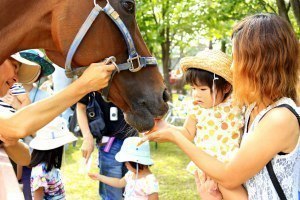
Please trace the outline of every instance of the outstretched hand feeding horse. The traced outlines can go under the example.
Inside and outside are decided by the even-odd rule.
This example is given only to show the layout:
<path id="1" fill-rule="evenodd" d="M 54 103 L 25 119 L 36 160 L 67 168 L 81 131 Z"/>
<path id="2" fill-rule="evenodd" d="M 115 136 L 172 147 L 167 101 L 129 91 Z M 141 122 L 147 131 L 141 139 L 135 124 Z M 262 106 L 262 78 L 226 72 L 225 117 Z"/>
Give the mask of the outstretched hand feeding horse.
<path id="1" fill-rule="evenodd" d="M 91 63 L 99 62 L 111 56 L 116 57 L 106 61 L 116 64 L 118 73 L 113 73 L 109 87 L 102 91 L 102 95 L 113 102 L 125 112 L 127 122 L 136 128 L 140 131 L 146 131 L 151 129 L 154 125 L 155 118 L 161 118 L 166 112 L 168 108 L 167 103 L 169 97 L 161 75 L 158 70 L 157 66 L 156 59 L 152 57 L 141 35 L 135 19 L 135 2 L 132 0 L 110 0 L 109 2 L 104 0 L 94 1 L 79 0 L 75 1 L 67 0 L 52 0 L 40 1 L 28 0 L 24 6 L 24 1 L 18 0 L 13 1 L 3 0 L 1 4 L 2 10 L 0 14 L 0 41 L 1 45 L 0 62 L 1 63 L 12 54 L 21 50 L 33 48 L 41 48 L 45 49 L 47 56 L 55 63 L 61 66 L 66 66 L 66 71 L 68 75 L 74 75 L 77 70 L 71 70 L 82 66 L 87 66 Z"/>

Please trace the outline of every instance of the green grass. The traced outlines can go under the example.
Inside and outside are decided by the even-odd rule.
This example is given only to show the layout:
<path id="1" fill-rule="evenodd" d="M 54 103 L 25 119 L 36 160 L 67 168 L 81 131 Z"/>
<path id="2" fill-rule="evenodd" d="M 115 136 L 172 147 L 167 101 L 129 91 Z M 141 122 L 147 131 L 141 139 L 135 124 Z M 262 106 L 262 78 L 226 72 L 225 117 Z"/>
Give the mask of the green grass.
<path id="1" fill-rule="evenodd" d="M 152 157 L 155 163 L 151 168 L 151 170 L 155 175 L 159 181 L 160 189 L 159 195 L 161 200 L 180 200 L 185 199 L 190 200 L 199 199 L 196 193 L 196 189 L 193 176 L 188 173 L 185 169 L 189 161 L 182 151 L 178 149 L 175 145 L 168 143 L 158 144 L 158 149 L 155 149 L 155 144 L 151 142 L 151 147 Z M 81 163 L 81 153 L 80 148 L 82 141 L 80 138 L 75 148 L 70 145 L 66 151 L 62 169 L 67 199 L 75 199 L 90 200 L 99 199 L 98 192 L 98 182 L 91 180 L 86 174 L 78 174 Z M 91 171 L 96 172 L 98 171 L 97 164 L 97 149 L 94 150 Z"/>

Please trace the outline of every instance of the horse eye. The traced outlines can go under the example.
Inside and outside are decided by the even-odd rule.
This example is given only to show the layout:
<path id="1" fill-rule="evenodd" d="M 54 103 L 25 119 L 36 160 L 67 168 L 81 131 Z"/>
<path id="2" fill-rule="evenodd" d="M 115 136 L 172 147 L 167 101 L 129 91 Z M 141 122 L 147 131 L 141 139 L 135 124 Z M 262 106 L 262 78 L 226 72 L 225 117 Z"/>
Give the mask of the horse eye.
<path id="1" fill-rule="evenodd" d="M 132 1 L 126 0 L 128 1 L 125 0 L 124 2 L 123 0 L 121 4 L 122 6 L 126 11 L 130 13 L 134 13 L 135 9 L 135 3 Z"/>

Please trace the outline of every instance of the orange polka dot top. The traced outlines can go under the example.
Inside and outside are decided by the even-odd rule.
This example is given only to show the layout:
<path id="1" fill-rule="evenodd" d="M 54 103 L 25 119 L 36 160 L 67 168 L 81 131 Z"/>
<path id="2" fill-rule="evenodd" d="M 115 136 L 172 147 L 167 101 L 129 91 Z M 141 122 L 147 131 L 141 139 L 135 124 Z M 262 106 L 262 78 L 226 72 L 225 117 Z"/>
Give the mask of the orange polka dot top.
<path id="1" fill-rule="evenodd" d="M 239 148 L 240 140 L 243 129 L 244 123 L 243 116 L 243 112 L 241 108 L 236 106 L 232 106 L 232 99 L 229 97 L 227 100 L 212 108 L 208 109 L 203 108 L 198 105 L 193 106 L 191 113 L 191 117 L 196 119 L 197 123 L 196 125 L 197 131 L 194 140 L 195 145 L 203 150 L 210 155 L 215 157 L 222 162 L 225 162 L 229 160 L 237 150 Z M 194 173 L 196 169 L 198 169 L 194 163 L 191 161 L 187 167 L 188 172 Z"/>

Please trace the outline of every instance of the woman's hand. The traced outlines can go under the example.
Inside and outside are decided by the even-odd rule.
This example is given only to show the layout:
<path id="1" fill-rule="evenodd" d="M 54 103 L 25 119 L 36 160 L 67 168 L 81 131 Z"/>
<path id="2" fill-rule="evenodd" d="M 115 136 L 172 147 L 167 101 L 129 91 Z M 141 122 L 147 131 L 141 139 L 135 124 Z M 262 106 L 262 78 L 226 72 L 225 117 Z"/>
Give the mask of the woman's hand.
<path id="1" fill-rule="evenodd" d="M 195 172 L 195 180 L 197 188 L 197 191 L 199 195 L 202 200 L 222 200 L 222 195 L 218 188 L 218 187 L 217 183 L 208 177 L 205 174 L 201 175 L 200 176 L 197 169 Z"/>
<path id="2" fill-rule="evenodd" d="M 158 142 L 160 143 L 165 142 L 172 142 L 174 143 L 176 138 L 174 137 L 178 137 L 182 136 L 181 134 L 176 127 L 169 125 L 164 125 L 154 131 L 151 131 L 148 133 L 146 135 L 142 140 L 144 141 L 148 140 Z"/>
<path id="3" fill-rule="evenodd" d="M 102 62 L 100 63 L 93 63 L 87 68 L 79 79 L 81 81 L 85 84 L 87 89 L 88 89 L 88 92 L 97 91 L 107 86 L 110 79 L 112 73 L 115 69 L 115 66 L 111 64 L 109 65 L 107 65 Z"/>

